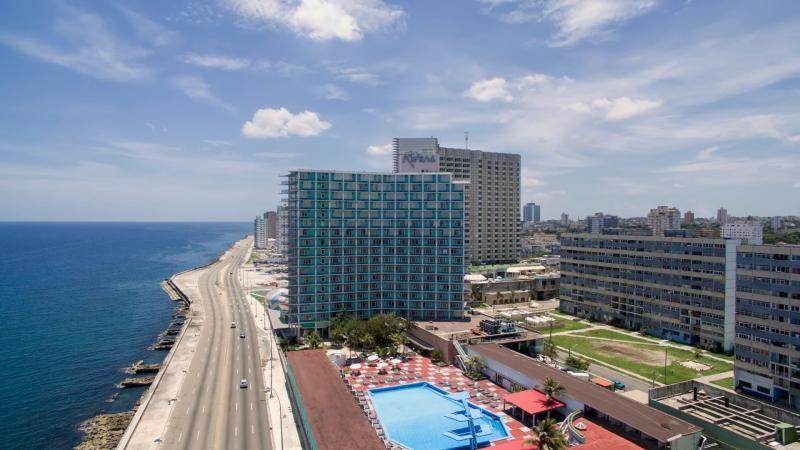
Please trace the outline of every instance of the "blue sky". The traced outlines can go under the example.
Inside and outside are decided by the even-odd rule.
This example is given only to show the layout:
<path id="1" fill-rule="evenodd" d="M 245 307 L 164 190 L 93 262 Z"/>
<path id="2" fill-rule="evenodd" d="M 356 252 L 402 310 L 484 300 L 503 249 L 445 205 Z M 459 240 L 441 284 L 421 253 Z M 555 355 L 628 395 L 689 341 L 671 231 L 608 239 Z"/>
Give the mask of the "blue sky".
<path id="1" fill-rule="evenodd" d="M 390 138 L 438 136 L 443 145 L 460 146 L 468 130 L 471 148 L 521 153 L 523 164 L 522 200 L 541 203 L 543 218 L 555 218 L 565 211 L 575 218 L 599 211 L 627 216 L 644 216 L 650 208 L 664 203 L 708 217 L 722 204 L 734 215 L 800 215 L 800 2 L 609 0 L 468 0 L 403 2 L 386 0 L 195 0 L 100 2 L 44 1 L 6 3 L 0 25 L 0 220 L 246 220 L 278 203 L 281 175 L 291 168 L 390 170 Z"/>

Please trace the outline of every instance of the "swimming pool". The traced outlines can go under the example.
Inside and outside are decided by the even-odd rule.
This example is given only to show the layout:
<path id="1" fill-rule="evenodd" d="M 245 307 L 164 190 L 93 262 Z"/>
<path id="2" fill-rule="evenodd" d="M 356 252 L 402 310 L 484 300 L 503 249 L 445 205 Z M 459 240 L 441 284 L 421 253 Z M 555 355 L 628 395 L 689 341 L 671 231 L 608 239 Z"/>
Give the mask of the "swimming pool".
<path id="1" fill-rule="evenodd" d="M 389 439 L 412 450 L 434 449 L 443 450 L 469 448 L 469 429 L 464 409 L 461 402 L 450 397 L 448 392 L 427 382 L 419 382 L 410 384 L 369 389 L 369 395 L 381 424 Z M 480 418 L 474 420 L 479 447 L 496 440 L 507 438 L 509 434 L 500 417 L 493 413 L 470 403 L 470 408 L 481 412 Z"/>

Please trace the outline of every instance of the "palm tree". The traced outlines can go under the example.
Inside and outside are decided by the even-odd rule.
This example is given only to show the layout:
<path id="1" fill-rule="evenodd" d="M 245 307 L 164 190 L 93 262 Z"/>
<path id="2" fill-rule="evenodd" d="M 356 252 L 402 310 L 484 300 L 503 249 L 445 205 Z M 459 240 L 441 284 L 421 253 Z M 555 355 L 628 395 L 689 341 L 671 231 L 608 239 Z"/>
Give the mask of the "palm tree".
<path id="1" fill-rule="evenodd" d="M 566 437 L 560 430 L 555 420 L 549 418 L 539 422 L 534 428 L 534 440 L 538 445 L 538 450 L 565 450 L 568 446 L 568 442 Z"/>
<path id="2" fill-rule="evenodd" d="M 557 349 L 555 345 L 551 340 L 548 340 L 544 342 L 543 354 L 548 357 L 552 359 L 555 359 L 558 355 Z"/>
<path id="3" fill-rule="evenodd" d="M 402 351 L 399 352 L 404 354 L 405 346 L 407 339 L 403 333 L 399 332 L 397 333 L 393 333 L 390 338 L 395 346 L 395 351 L 399 351 L 396 347 L 402 347 Z"/>
<path id="4" fill-rule="evenodd" d="M 305 339 L 307 345 L 312 349 L 317 349 L 322 346 L 323 342 L 319 334 L 315 330 L 308 334 L 308 335 Z"/>
<path id="5" fill-rule="evenodd" d="M 545 395 L 547 399 L 547 403 L 551 403 L 559 395 L 564 392 L 565 388 L 557 381 L 549 377 L 545 379 L 543 386 Z M 550 410 L 548 410 L 547 414 L 548 420 L 550 417 Z"/>

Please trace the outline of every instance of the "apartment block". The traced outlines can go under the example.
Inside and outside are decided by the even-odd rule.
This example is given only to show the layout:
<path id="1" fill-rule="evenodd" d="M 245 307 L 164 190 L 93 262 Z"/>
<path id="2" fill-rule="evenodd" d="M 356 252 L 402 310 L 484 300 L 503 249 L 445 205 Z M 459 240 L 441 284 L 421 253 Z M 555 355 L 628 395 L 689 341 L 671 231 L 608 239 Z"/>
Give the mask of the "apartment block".
<path id="1" fill-rule="evenodd" d="M 266 222 L 263 216 L 257 216 L 254 221 L 254 247 L 258 249 L 262 249 L 266 248 L 267 241 L 266 232 Z"/>
<path id="2" fill-rule="evenodd" d="M 278 219 L 276 211 L 269 211 L 264 213 L 264 217 L 266 226 L 266 235 L 267 239 L 276 239 L 278 236 Z"/>
<path id="3" fill-rule="evenodd" d="M 473 264 L 517 262 L 520 252 L 520 233 L 519 218 L 520 196 L 520 172 L 521 156 L 516 154 L 489 152 L 456 148 L 440 147 L 436 138 L 394 138 L 394 171 L 401 173 L 426 172 L 446 172 L 452 174 L 455 181 L 469 181 L 466 194 L 467 216 L 467 249 L 468 261 Z"/>
<path id="4" fill-rule="evenodd" d="M 677 230 L 681 228 L 681 216 L 680 212 L 677 208 L 664 206 L 658 206 L 657 208 L 651 209 L 648 215 L 648 226 L 650 227 L 653 236 L 665 236 L 665 231 L 672 230 Z"/>
<path id="5" fill-rule="evenodd" d="M 326 328 L 331 317 L 339 313 L 352 314 L 364 319 L 379 313 L 390 313 L 416 320 L 450 320 L 464 317 L 465 230 L 465 183 L 455 181 L 450 173 L 363 173 L 297 170 L 290 172 L 283 183 L 287 185 L 286 193 L 289 322 L 307 328 Z"/>
<path id="6" fill-rule="evenodd" d="M 736 386 L 749 393 L 755 394 L 780 404 L 800 410 L 800 246 L 756 245 L 739 245 L 736 274 L 735 375 Z"/>
<path id="7" fill-rule="evenodd" d="M 736 239 L 741 241 L 742 243 L 754 245 L 761 245 L 763 242 L 763 226 L 759 223 L 735 222 L 737 223 L 727 223 L 722 226 L 721 235 L 723 239 Z"/>
<path id="8" fill-rule="evenodd" d="M 728 351 L 733 350 L 734 332 L 736 241 L 732 240 L 640 236 L 580 234 L 564 234 L 561 241 L 560 309 L 566 313 L 585 317 L 687 344 Z"/>

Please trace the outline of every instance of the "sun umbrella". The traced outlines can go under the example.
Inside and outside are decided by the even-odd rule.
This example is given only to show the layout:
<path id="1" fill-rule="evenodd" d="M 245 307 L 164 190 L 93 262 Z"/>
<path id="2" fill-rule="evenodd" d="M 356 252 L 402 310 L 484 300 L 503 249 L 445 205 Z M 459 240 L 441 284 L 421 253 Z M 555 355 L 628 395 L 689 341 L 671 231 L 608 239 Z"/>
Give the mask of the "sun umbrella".
<path id="1" fill-rule="evenodd" d="M 350 365 L 350 369 L 353 370 L 357 370 L 361 369 L 362 365 L 357 363 L 355 364 Z"/>
<path id="2" fill-rule="evenodd" d="M 400 364 L 403 362 L 399 359 L 397 359 L 395 358 L 390 361 L 391 364 L 396 365 Z"/>
<path id="3" fill-rule="evenodd" d="M 376 367 L 380 369 L 386 368 L 388 365 L 387 363 L 383 362 L 382 362 L 378 364 L 377 365 Z"/>
<path id="4" fill-rule="evenodd" d="M 367 359 L 368 361 L 373 362 L 379 360 L 379 356 L 377 355 L 370 355 Z"/>

